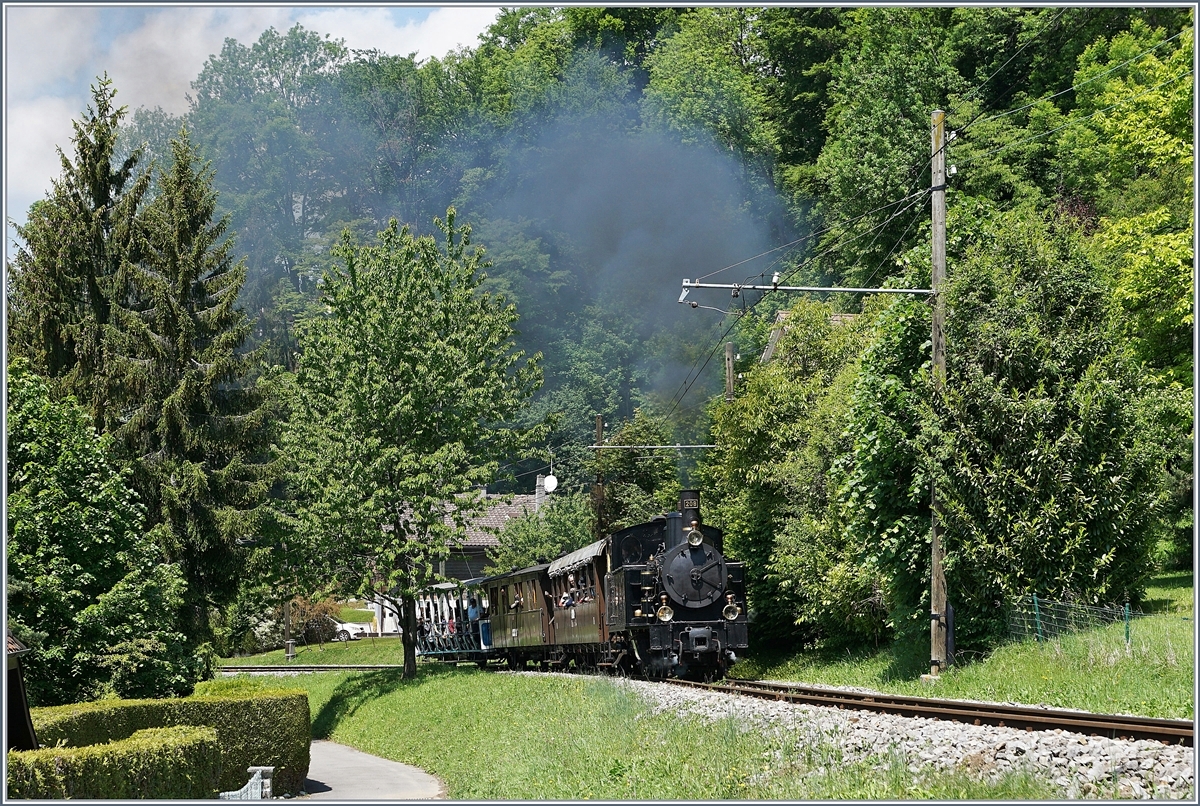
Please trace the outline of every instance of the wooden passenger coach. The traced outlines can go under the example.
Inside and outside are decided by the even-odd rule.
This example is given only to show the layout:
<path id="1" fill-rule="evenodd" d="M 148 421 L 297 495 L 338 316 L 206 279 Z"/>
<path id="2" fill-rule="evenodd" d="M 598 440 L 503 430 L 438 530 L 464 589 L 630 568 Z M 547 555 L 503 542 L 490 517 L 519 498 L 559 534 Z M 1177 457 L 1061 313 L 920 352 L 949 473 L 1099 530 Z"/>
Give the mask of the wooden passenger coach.
<path id="1" fill-rule="evenodd" d="M 541 564 L 507 575 L 484 580 L 489 606 L 489 620 L 492 649 L 511 650 L 521 649 L 523 657 L 532 654 L 524 650 L 544 647 L 553 642 L 551 619 L 552 605 L 546 592 L 549 588 L 548 564 Z"/>

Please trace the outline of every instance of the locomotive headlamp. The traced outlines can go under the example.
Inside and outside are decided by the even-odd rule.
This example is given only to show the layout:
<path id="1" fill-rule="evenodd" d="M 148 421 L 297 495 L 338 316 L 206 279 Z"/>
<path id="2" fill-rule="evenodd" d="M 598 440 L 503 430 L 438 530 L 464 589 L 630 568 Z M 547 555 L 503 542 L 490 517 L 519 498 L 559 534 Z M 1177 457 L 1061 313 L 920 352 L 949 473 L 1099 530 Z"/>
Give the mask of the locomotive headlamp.
<path id="1" fill-rule="evenodd" d="M 735 621 L 739 614 L 739 610 L 735 604 L 727 604 L 722 611 L 722 616 L 729 621 Z"/>
<path id="2" fill-rule="evenodd" d="M 697 547 L 701 545 L 703 541 L 703 535 L 698 529 L 692 529 L 687 534 L 686 538 L 689 545 L 693 547 Z"/>
<path id="3" fill-rule="evenodd" d="M 673 609 L 668 605 L 663 605 L 657 610 L 657 619 L 663 622 L 668 622 L 672 620 L 674 613 Z"/>

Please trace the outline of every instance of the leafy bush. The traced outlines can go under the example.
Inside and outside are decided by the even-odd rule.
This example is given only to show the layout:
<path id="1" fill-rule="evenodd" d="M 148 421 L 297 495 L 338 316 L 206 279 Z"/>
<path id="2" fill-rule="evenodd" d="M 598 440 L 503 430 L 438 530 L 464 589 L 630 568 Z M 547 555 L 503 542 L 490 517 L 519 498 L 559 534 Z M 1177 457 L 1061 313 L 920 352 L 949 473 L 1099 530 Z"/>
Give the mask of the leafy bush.
<path id="1" fill-rule="evenodd" d="M 736 400 L 715 407 L 713 434 L 719 447 L 708 454 L 702 467 L 707 489 L 712 491 L 713 519 L 727 531 L 726 547 L 732 556 L 747 563 L 747 587 L 757 640 L 800 639 L 872 640 L 878 637 L 884 621 L 878 572 L 858 564 L 858 546 L 847 539 L 841 521 L 839 486 L 844 473 L 842 458 L 849 453 L 852 440 L 846 430 L 849 414 L 848 400 L 856 378 L 858 355 L 866 342 L 869 314 L 835 324 L 830 306 L 802 299 L 791 308 L 773 361 L 751 368 Z"/>
<path id="2" fill-rule="evenodd" d="M 125 739 L 146 728 L 176 726 L 206 726 L 215 729 L 219 738 L 222 763 L 219 785 L 222 790 L 238 789 L 245 783 L 248 766 L 275 766 L 273 789 L 279 793 L 296 793 L 301 789 L 308 770 L 311 727 L 307 693 L 293 690 L 259 690 L 252 692 L 234 692 L 224 695 L 157 700 L 112 700 L 34 709 L 32 715 L 39 741 L 46 745 L 62 743 L 68 747 L 80 748 Z"/>
<path id="3" fill-rule="evenodd" d="M 32 373 L 24 358 L 10 363 L 8 381 L 8 618 L 15 635 L 34 651 L 26 661 L 30 700 L 42 706 L 114 694 L 127 697 L 185 695 L 205 672 L 203 659 L 192 652 L 174 620 L 182 605 L 185 582 L 179 566 L 163 562 L 162 553 L 142 531 L 144 510 L 111 455 L 108 437 L 98 437 L 85 412 L 71 399 L 53 400 L 48 382 Z"/>
<path id="4" fill-rule="evenodd" d="M 14 751 L 8 754 L 7 797 L 13 799 L 133 799 L 137 798 L 172 799 L 193 799 L 212 798 L 218 790 L 222 761 L 222 754 L 216 730 L 210 727 L 180 725 L 138 730 L 128 737 L 114 742 L 80 747 L 59 747 L 26 752 Z"/>
<path id="5" fill-rule="evenodd" d="M 594 540 L 590 499 L 582 494 L 560 493 L 550 497 L 538 512 L 528 512 L 507 522 L 498 537 L 498 545 L 488 550 L 489 565 L 484 569 L 488 573 L 502 573 L 517 567 L 523 567 L 554 559 L 584 546 Z"/>

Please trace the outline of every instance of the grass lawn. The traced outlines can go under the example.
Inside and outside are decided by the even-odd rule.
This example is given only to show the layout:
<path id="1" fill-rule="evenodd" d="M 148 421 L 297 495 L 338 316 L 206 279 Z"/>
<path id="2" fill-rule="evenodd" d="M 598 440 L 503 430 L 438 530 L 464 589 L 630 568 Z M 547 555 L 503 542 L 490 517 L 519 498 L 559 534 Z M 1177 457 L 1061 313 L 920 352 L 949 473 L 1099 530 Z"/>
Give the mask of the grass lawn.
<path id="1" fill-rule="evenodd" d="M 454 799 L 719 799 L 742 798 L 809 799 L 1048 799 L 1061 796 L 1050 783 L 1026 774 L 1011 775 L 994 784 L 978 781 L 963 773 L 931 773 L 919 780 L 898 758 L 876 758 L 870 763 L 845 763 L 836 748 L 807 739 L 801 724 L 785 738 L 768 736 L 731 716 L 713 724 L 665 713 L 654 715 L 634 694 L 603 678 L 498 674 L 424 664 L 415 680 L 404 681 L 398 671 L 318 673 L 281 680 L 241 677 L 202 683 L 200 692 L 242 687 L 302 687 L 309 692 L 315 738 L 330 738 L 370 753 L 417 766 L 442 778 Z"/>
<path id="2" fill-rule="evenodd" d="M 362 623 L 370 623 L 374 620 L 374 615 L 373 611 L 366 609 L 361 609 L 351 604 L 340 604 L 337 617 L 341 622 Z"/>
<path id="3" fill-rule="evenodd" d="M 891 693 L 1043 704 L 1101 712 L 1191 719 L 1194 715 L 1194 646 L 1193 575 L 1189 573 L 1157 576 L 1149 588 L 1143 610 L 1149 615 L 1132 621 L 1130 645 L 1126 645 L 1123 623 L 1040 643 L 1031 641 L 1003 645 L 988 655 L 951 668 L 934 687 L 922 684 L 918 677 L 928 671 L 928 644 L 900 651 L 892 647 L 854 652 L 757 652 L 733 669 L 736 676 L 867 687 Z"/>
<path id="4" fill-rule="evenodd" d="M 395 635 L 381 638 L 363 638 L 346 642 L 327 642 L 323 646 L 316 644 L 306 647 L 302 642 L 298 642 L 296 664 L 308 665 L 403 664 L 403 648 L 400 638 Z M 284 650 L 280 649 L 262 654 L 221 659 L 221 665 L 286 665 Z"/>

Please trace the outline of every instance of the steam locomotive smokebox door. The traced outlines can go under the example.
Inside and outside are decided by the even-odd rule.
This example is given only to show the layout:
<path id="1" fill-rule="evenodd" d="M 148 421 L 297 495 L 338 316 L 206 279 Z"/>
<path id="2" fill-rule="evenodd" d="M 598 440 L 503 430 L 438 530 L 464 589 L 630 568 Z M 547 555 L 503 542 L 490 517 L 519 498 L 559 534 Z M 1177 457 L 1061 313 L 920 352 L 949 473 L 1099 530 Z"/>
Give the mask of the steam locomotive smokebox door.
<path id="1" fill-rule="evenodd" d="M 688 608 L 700 608 L 711 604 L 723 595 L 725 589 L 726 567 L 723 556 L 711 545 L 703 543 L 695 547 L 685 544 L 669 549 L 663 561 L 663 583 L 673 599 L 678 601 Z"/>

